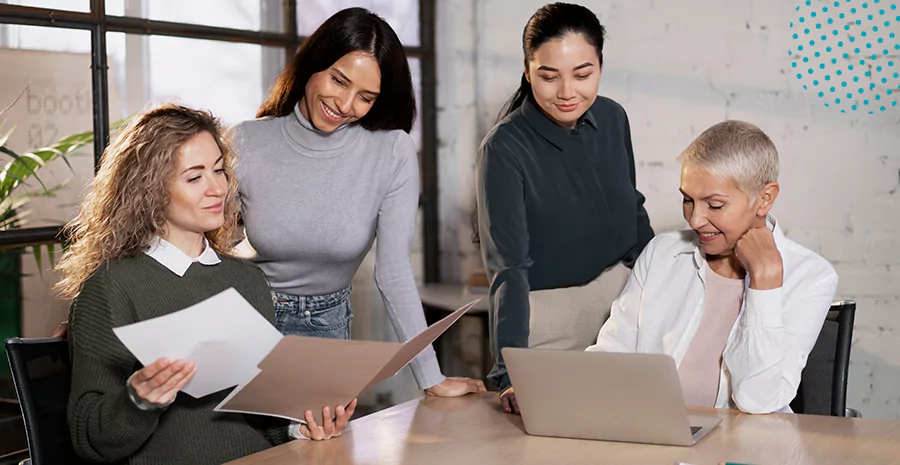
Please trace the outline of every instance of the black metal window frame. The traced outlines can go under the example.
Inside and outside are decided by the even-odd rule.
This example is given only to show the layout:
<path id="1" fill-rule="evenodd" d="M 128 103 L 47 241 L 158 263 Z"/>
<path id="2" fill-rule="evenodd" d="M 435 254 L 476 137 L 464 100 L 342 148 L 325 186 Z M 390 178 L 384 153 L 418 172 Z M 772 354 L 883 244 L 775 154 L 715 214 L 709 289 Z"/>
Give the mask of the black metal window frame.
<path id="1" fill-rule="evenodd" d="M 106 15 L 106 0 L 91 0 L 89 13 L 14 5 L 0 4 L 0 24 L 39 26 L 69 29 L 89 30 L 91 34 L 92 107 L 94 140 L 94 166 L 98 168 L 100 158 L 109 140 L 108 72 L 106 37 L 107 32 L 177 37 L 259 45 L 285 48 L 286 62 L 291 60 L 297 48 L 305 38 L 297 33 L 297 0 L 283 0 L 283 32 L 254 31 L 163 21 L 135 17 Z M 422 136 L 421 161 L 422 192 L 420 198 L 423 218 L 425 282 L 439 282 L 437 170 L 435 35 L 435 0 L 419 0 L 419 46 L 403 46 L 409 58 L 419 58 L 421 67 L 421 106 L 420 117 Z M 60 226 L 0 231 L 0 248 L 5 248 L 59 242 Z"/>

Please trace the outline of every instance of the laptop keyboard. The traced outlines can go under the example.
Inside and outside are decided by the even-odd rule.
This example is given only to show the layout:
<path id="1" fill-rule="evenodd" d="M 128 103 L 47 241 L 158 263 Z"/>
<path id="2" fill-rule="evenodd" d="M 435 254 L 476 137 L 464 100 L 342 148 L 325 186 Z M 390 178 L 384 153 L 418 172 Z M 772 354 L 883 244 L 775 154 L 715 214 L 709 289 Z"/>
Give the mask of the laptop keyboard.
<path id="1" fill-rule="evenodd" d="M 691 434 L 692 436 L 702 429 L 702 427 L 698 426 L 692 426 L 690 427 L 691 431 Z"/>

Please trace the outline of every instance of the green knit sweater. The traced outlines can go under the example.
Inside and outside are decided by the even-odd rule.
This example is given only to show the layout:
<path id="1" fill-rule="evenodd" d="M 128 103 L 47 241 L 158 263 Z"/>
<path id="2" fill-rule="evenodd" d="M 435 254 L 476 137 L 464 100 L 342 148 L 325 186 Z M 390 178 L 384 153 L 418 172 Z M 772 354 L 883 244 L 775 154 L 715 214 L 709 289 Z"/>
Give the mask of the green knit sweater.
<path id="1" fill-rule="evenodd" d="M 184 275 L 180 277 L 142 252 L 137 257 L 114 260 L 103 266 L 86 282 L 70 311 L 69 341 L 72 359 L 72 387 L 68 408 L 68 418 L 73 447 L 80 456 L 93 461 L 129 464 L 218 464 L 245 456 L 288 441 L 287 421 L 270 417 L 214 412 L 214 408 L 230 391 L 225 390 L 197 399 L 180 392 L 174 402 L 165 409 L 142 411 L 129 398 L 126 387 L 127 379 L 142 366 L 112 332 L 113 328 L 169 314 L 193 305 L 232 286 L 265 317 L 274 324 L 274 309 L 263 272 L 252 265 L 223 256 L 221 263 L 214 265 L 192 264 Z"/>

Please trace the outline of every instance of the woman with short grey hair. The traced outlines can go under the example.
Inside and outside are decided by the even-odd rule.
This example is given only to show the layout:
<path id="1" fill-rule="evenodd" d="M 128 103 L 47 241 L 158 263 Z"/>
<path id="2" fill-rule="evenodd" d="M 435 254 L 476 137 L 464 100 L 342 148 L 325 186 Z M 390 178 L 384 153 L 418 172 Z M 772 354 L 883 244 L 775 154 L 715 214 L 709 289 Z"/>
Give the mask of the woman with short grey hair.
<path id="1" fill-rule="evenodd" d="M 778 178 L 778 153 L 768 135 L 752 124 L 739 121 L 724 121 L 706 130 L 679 156 L 682 166 L 680 191 L 683 196 L 683 214 L 691 229 L 661 234 L 652 240 L 638 259 L 623 292 L 613 304 L 611 315 L 590 351 L 669 354 L 675 359 L 687 405 L 737 409 L 750 413 L 790 412 L 789 403 L 794 399 L 806 360 L 816 341 L 836 291 L 838 277 L 828 261 L 784 236 L 778 221 L 770 213 L 780 190 Z"/>

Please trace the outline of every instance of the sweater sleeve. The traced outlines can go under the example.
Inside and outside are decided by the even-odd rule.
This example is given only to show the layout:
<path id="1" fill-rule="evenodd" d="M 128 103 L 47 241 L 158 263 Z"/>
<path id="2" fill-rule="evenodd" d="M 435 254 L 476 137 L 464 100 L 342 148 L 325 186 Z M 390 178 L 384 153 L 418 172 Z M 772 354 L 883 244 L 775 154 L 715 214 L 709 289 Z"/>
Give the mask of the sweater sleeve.
<path id="1" fill-rule="evenodd" d="M 112 328 L 131 323 L 132 305 L 127 296 L 121 293 L 102 266 L 86 283 L 70 309 L 69 341 L 72 361 L 72 383 L 67 412 L 72 445 L 79 456 L 93 461 L 110 462 L 122 460 L 135 453 L 153 434 L 164 409 L 142 410 L 135 405 L 128 396 L 126 382 L 140 365 L 113 333 Z"/>
<path id="2" fill-rule="evenodd" d="M 483 258 L 488 276 L 491 280 L 489 297 L 490 315 L 491 348 L 494 360 L 494 367 L 488 376 L 502 391 L 511 386 L 501 352 L 503 347 L 528 347 L 530 312 L 528 295 L 530 291 L 529 270 L 532 263 L 529 253 L 529 241 L 524 194 L 524 183 L 521 170 L 510 160 L 505 146 L 494 147 L 489 140 L 482 147 L 476 162 L 476 191 L 479 234 Z"/>
<path id="3" fill-rule="evenodd" d="M 248 424 L 261 433 L 272 446 L 277 446 L 289 442 L 292 438 L 289 434 L 289 421 L 284 419 L 269 416 L 259 415 L 243 414 Z"/>
<path id="4" fill-rule="evenodd" d="M 375 281 L 387 308 L 390 320 L 400 341 L 405 341 L 424 330 L 427 326 L 410 259 L 410 251 L 414 237 L 419 196 L 419 175 L 417 153 L 413 142 L 407 133 L 399 132 L 393 150 L 395 156 L 399 158 L 399 165 L 379 209 L 376 228 L 376 241 Z M 411 362 L 412 372 L 420 388 L 426 389 L 444 381 L 434 349 L 430 345 Z"/>

